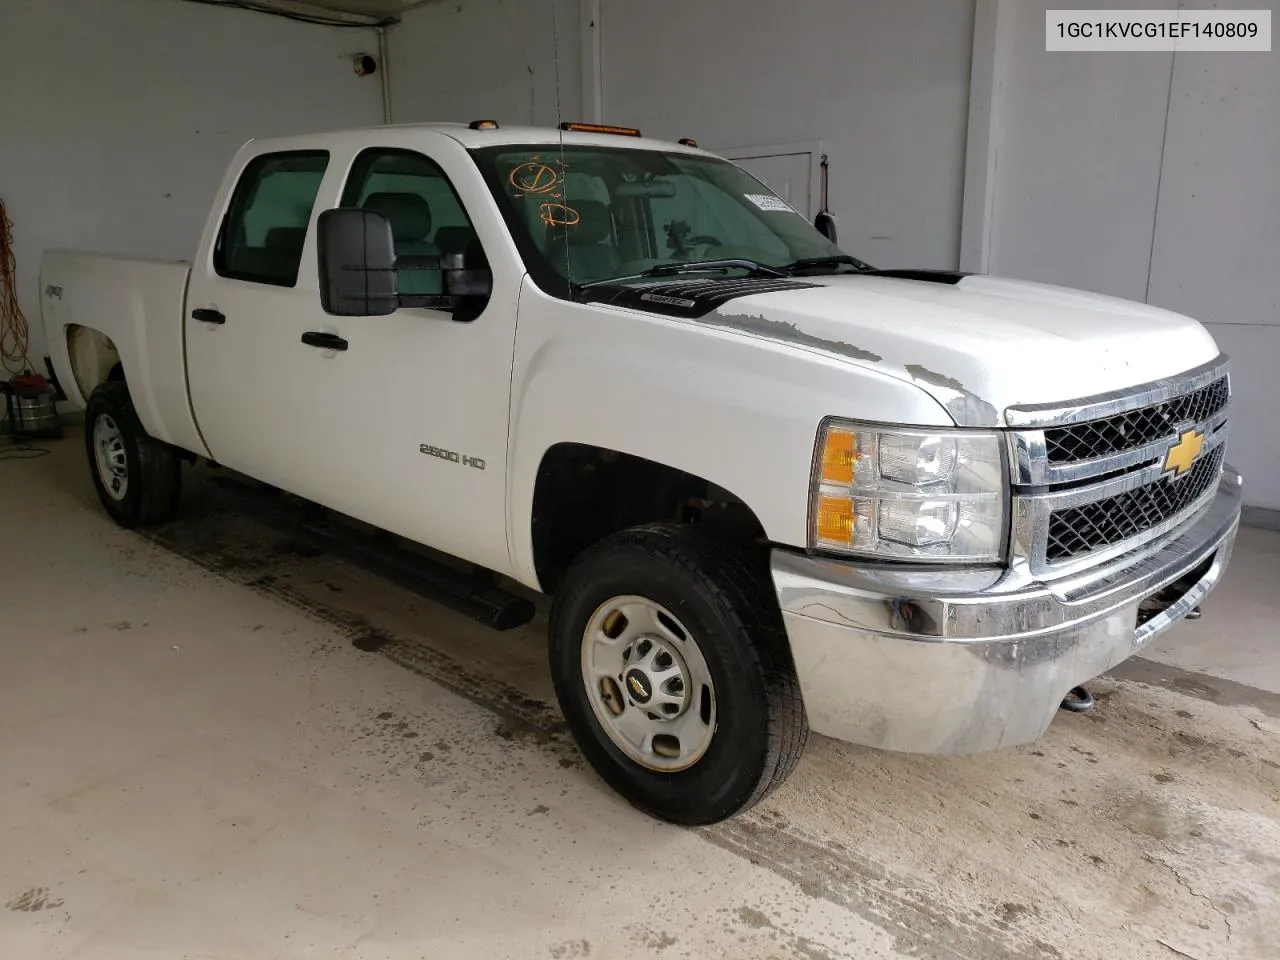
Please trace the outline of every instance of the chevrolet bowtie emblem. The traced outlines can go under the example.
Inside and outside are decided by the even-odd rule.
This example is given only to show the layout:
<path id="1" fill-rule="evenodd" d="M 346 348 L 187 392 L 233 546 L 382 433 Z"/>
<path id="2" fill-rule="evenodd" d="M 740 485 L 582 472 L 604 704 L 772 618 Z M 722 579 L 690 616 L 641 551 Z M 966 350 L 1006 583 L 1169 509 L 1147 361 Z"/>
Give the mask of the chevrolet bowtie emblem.
<path id="1" fill-rule="evenodd" d="M 1175 476 L 1181 476 L 1189 471 L 1201 453 L 1204 443 L 1204 436 L 1193 428 L 1180 434 L 1177 441 L 1169 448 L 1164 460 L 1164 470 L 1173 472 Z"/>
<path id="2" fill-rule="evenodd" d="M 630 685 L 637 695 L 644 696 L 646 692 L 644 685 L 634 676 L 628 677 L 628 680 Z"/>

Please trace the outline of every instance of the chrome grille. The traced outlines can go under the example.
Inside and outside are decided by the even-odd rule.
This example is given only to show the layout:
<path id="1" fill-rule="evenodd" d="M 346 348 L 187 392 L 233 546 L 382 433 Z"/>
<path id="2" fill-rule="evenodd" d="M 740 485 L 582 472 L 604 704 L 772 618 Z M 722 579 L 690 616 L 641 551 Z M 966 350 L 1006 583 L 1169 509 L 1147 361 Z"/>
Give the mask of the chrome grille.
<path id="1" fill-rule="evenodd" d="M 1218 446 L 1181 478 L 1170 477 L 1117 495 L 1069 509 L 1054 511 L 1050 516 L 1046 555 L 1048 563 L 1058 563 L 1135 537 L 1176 516 L 1201 498 L 1219 480 L 1225 448 Z"/>
<path id="2" fill-rule="evenodd" d="M 1179 376 L 1066 404 L 1008 408 L 1005 412 L 1015 487 L 1011 552 L 1014 565 L 1025 564 L 1033 575 L 1046 578 L 1064 577 L 1181 527 L 1212 499 L 1222 477 L 1231 390 L 1225 357 Z M 1178 443 L 1199 442 L 1198 457 L 1183 476 L 1171 475 L 1165 460 Z"/>
<path id="3" fill-rule="evenodd" d="M 1230 396 L 1228 378 L 1223 376 L 1212 383 L 1191 393 L 1136 410 L 1082 423 L 1049 428 L 1044 431 L 1047 457 L 1050 463 L 1062 463 L 1092 459 L 1139 447 L 1173 435 L 1178 425 L 1204 422 L 1225 408 Z"/>

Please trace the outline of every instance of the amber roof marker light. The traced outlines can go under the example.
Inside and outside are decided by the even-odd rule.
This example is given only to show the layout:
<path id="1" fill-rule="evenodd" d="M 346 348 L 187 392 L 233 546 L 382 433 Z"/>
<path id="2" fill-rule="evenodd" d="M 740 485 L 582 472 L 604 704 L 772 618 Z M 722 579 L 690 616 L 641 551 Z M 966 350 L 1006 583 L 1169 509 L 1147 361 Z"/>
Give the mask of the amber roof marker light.
<path id="1" fill-rule="evenodd" d="M 641 131 L 635 128 L 610 125 L 566 121 L 559 124 L 559 128 L 563 131 L 608 134 L 637 137 L 641 137 Z"/>
<path id="2" fill-rule="evenodd" d="M 698 144 L 696 140 L 692 138 L 686 137 L 678 140 L 678 144 L 692 148 L 698 148 Z"/>
<path id="3" fill-rule="evenodd" d="M 467 125 L 470 130 L 495 130 L 500 129 L 498 122 L 493 120 L 474 120 Z"/>

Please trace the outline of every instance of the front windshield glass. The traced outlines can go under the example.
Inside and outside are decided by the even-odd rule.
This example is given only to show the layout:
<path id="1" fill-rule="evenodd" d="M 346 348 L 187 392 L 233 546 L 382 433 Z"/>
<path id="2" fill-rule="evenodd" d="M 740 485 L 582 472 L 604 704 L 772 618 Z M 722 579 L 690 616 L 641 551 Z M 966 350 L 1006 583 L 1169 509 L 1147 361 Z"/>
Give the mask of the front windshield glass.
<path id="1" fill-rule="evenodd" d="M 802 260 L 842 257 L 842 252 L 805 218 L 756 179 L 727 161 L 695 155 L 606 147 L 549 145 L 495 147 L 472 151 L 535 281 L 547 291 L 563 297 L 579 285 L 635 276 L 651 268 L 707 260 L 743 259 L 778 269 Z M 745 267 L 710 270 L 709 274 L 741 276 Z M 827 263 L 826 273 L 853 267 Z"/>

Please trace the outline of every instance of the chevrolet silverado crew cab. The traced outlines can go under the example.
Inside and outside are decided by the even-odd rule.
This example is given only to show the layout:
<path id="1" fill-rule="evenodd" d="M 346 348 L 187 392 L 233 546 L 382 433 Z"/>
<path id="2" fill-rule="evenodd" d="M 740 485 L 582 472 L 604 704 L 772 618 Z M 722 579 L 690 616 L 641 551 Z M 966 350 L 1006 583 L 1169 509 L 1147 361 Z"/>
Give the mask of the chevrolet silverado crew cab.
<path id="1" fill-rule="evenodd" d="M 560 705 L 581 750 L 606 781 L 638 807 L 678 823 L 709 823 L 741 811 L 782 783 L 797 762 L 810 730 L 886 750 L 958 754 L 1028 743 L 1043 734 L 1068 692 L 1124 660 L 1196 607 L 1223 574 L 1238 526 L 1241 477 L 1224 462 L 1230 392 L 1227 362 L 1199 322 L 1152 306 L 1037 283 L 930 270 L 876 269 L 841 251 L 830 236 L 737 166 L 699 149 L 596 128 L 536 129 L 473 125 L 412 125 L 253 141 L 235 156 L 189 264 L 50 250 L 42 262 L 43 316 L 55 372 L 70 399 L 86 406 L 84 441 L 103 507 L 125 527 L 163 521 L 179 507 L 180 461 L 205 457 L 270 486 L 553 596 L 548 658 Z"/>

